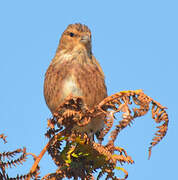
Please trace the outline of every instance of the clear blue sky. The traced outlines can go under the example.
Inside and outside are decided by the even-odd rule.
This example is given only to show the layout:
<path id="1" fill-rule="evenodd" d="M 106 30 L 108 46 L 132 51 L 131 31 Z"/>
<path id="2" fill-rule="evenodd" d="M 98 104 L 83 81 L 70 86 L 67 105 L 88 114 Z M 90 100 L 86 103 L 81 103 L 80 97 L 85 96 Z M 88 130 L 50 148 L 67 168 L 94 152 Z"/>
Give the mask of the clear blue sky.
<path id="1" fill-rule="evenodd" d="M 170 121 L 167 136 L 153 150 L 151 159 L 147 161 L 148 153 L 147 149 L 156 129 L 150 113 L 144 117 L 137 119 L 132 127 L 126 128 L 120 135 L 118 139 L 118 146 L 125 148 L 135 161 L 134 165 L 125 166 L 129 174 L 128 180 L 142 180 L 159 179 L 164 180 L 177 178 L 178 144 L 177 98 L 178 88 L 178 1 L 174 0 L 151 0 L 147 1 L 139 0 L 126 0 L 96 1 L 92 0 L 88 1 L 61 1 L 57 0 L 49 1 L 41 0 L 37 1 L 33 0 L 29 1 L 0 1 L 0 80 L 1 84 L 0 93 L 0 108 L 1 120 L 0 133 L 4 133 L 8 136 L 6 145 L 0 144 L 1 152 L 15 149 L 23 146 L 27 147 L 27 151 L 38 154 L 47 142 L 43 134 L 46 132 L 47 120 L 51 116 L 43 97 L 43 84 L 45 72 L 49 64 L 55 53 L 61 34 L 68 24 L 79 22 L 83 23 L 89 26 L 92 32 L 93 38 L 93 53 L 99 61 L 104 71 L 109 95 L 122 90 L 128 90 L 143 89 L 145 93 L 161 103 L 163 105 L 168 107 L 168 111 Z M 42 175 L 46 174 L 54 169 L 53 160 L 46 154 L 44 159 L 40 162 Z M 30 159 L 24 167 L 17 171 L 15 168 L 9 171 L 11 175 L 18 173 L 26 173 L 32 165 Z"/>

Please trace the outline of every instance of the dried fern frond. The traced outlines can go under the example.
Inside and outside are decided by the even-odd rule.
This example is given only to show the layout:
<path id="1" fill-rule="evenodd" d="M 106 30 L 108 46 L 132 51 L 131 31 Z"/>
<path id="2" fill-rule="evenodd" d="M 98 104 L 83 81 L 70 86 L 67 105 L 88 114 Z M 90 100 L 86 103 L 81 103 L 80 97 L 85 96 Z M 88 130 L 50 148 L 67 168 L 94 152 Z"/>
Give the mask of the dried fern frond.
<path id="1" fill-rule="evenodd" d="M 104 136 L 111 128 L 111 124 L 113 124 L 114 118 L 114 114 L 118 112 L 123 112 L 122 116 L 123 118 L 116 127 L 111 133 L 111 140 L 106 144 L 112 148 L 112 146 L 117 137 L 118 133 L 123 129 L 132 123 L 135 118 L 143 116 L 149 111 L 151 104 L 152 106 L 151 110 L 152 114 L 152 117 L 155 121 L 157 123 L 164 123 L 156 128 L 158 128 L 158 131 L 156 132 L 150 147 L 149 148 L 149 156 L 150 158 L 151 154 L 152 147 L 159 143 L 163 138 L 166 135 L 168 127 L 168 116 L 165 110 L 166 108 L 156 101 L 154 100 L 150 97 L 145 94 L 144 94 L 142 90 L 137 90 L 133 91 L 129 90 L 131 91 L 123 91 L 115 94 L 104 99 L 98 106 L 98 110 L 104 111 L 103 108 L 104 107 L 108 106 L 113 111 L 105 111 L 105 113 L 110 115 L 110 118 L 108 122 L 106 122 L 106 127 L 103 132 L 102 135 Z M 134 104 L 139 107 L 134 108 L 130 108 L 129 105 Z"/>
<path id="2" fill-rule="evenodd" d="M 5 142 L 3 143 L 7 143 L 6 138 L 8 136 L 3 135 L 5 134 L 0 134 L 0 139 L 1 139 Z"/>
<path id="3" fill-rule="evenodd" d="M 48 120 L 48 129 L 46 136 L 50 138 L 48 143 L 37 158 L 30 172 L 34 172 L 40 160 L 46 151 L 50 154 L 53 160 L 58 167 L 57 172 L 46 175 L 43 179 L 56 179 L 70 178 L 79 179 L 77 178 L 86 179 L 93 179 L 92 173 L 98 172 L 97 179 L 100 179 L 104 174 L 106 179 L 110 179 L 119 180 L 119 178 L 115 176 L 115 170 L 122 170 L 125 174 L 124 179 L 128 178 L 128 172 L 121 167 L 117 167 L 118 163 L 121 165 L 124 163 L 132 164 L 133 162 L 132 158 L 127 155 L 126 151 L 122 148 L 114 146 L 114 143 L 118 135 L 125 127 L 130 126 L 135 118 L 144 116 L 151 108 L 152 116 L 156 123 L 164 123 L 158 127 L 158 130 L 149 148 L 149 157 L 151 154 L 151 150 L 166 134 L 168 126 L 168 116 L 165 110 L 166 108 L 162 106 L 157 102 L 145 94 L 144 94 L 142 90 L 138 90 L 134 91 L 122 91 L 106 98 L 94 108 L 90 110 L 86 107 L 81 97 L 76 97 L 71 99 L 71 97 L 67 98 L 65 102 L 60 106 L 52 118 Z M 76 125 L 80 127 L 85 126 L 93 119 L 102 114 L 105 114 L 105 127 L 101 133 L 99 138 L 101 142 L 109 131 L 111 139 L 106 141 L 106 145 L 105 146 L 92 141 L 86 134 L 77 132 L 72 129 Z M 115 113 L 122 113 L 122 118 L 120 122 L 115 119 Z M 110 132 L 110 131 L 114 124 L 116 124 L 115 128 Z"/>
<path id="4" fill-rule="evenodd" d="M 3 158 L 3 159 L 7 158 L 10 159 L 17 155 L 19 153 L 23 153 L 24 151 L 24 149 L 17 149 L 15 150 L 10 152 L 6 152 L 0 153 L 0 159 Z"/>
<path id="5" fill-rule="evenodd" d="M 163 124 L 159 126 L 157 126 L 158 129 L 156 133 L 155 132 L 155 137 L 153 138 L 151 144 L 150 142 L 151 146 L 149 148 L 149 157 L 150 159 L 152 147 L 159 143 L 164 137 L 166 135 L 168 128 L 168 124 L 169 120 L 168 119 L 168 115 L 165 110 L 166 108 L 161 105 L 157 102 L 156 101 L 152 101 L 152 118 L 156 121 L 154 122 L 159 123 L 163 122 Z"/>
<path id="6" fill-rule="evenodd" d="M 22 163 L 25 162 L 27 158 L 26 155 L 26 148 L 22 148 L 24 149 L 18 149 L 12 152 L 8 152 L 4 153 L 1 154 L 5 156 L 3 157 L 7 156 L 6 157 L 10 158 L 10 156 L 12 157 L 18 153 L 22 153 L 22 155 L 18 158 L 14 160 L 12 160 L 5 162 L 1 161 L 1 162 L 0 166 L 6 168 L 10 167 L 15 166 L 15 167 L 20 164 L 24 164 Z"/>
<path id="7" fill-rule="evenodd" d="M 35 159 L 36 156 L 34 154 L 26 152 L 26 148 L 20 149 L 20 148 L 13 151 L 4 152 L 0 153 L 0 179 L 5 180 L 26 180 L 27 178 L 31 179 L 38 179 L 39 177 L 39 166 L 37 166 L 37 167 L 33 173 L 30 172 L 24 175 L 20 175 L 18 173 L 16 177 L 9 177 L 9 176 L 6 172 L 7 168 L 17 167 L 19 165 L 23 165 L 23 162 L 25 162 L 27 158 L 28 155 L 32 155 Z M 17 158 L 17 155 L 19 155 L 21 156 Z M 6 136 L 2 135 L 3 138 Z"/>

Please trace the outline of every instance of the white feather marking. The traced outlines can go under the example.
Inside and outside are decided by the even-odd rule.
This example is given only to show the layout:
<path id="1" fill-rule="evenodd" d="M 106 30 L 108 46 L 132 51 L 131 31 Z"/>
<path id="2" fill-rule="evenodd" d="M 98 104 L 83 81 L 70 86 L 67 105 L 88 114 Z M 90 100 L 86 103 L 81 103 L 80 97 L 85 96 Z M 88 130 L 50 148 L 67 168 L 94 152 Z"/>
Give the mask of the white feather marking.
<path id="1" fill-rule="evenodd" d="M 70 77 L 66 79 L 64 83 L 64 87 L 63 91 L 64 97 L 66 97 L 70 95 L 75 96 L 82 96 L 82 92 L 78 87 L 75 81 L 75 80 L 74 76 L 70 76 Z"/>

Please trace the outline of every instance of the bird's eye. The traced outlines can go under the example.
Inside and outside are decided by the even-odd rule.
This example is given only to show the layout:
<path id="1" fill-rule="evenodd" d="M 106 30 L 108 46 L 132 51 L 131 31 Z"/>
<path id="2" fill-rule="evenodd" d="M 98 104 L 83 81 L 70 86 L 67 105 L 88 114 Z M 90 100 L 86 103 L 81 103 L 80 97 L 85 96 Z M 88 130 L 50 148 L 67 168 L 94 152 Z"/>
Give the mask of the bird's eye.
<path id="1" fill-rule="evenodd" d="M 74 33 L 70 32 L 69 36 L 70 34 L 70 37 L 74 37 Z"/>

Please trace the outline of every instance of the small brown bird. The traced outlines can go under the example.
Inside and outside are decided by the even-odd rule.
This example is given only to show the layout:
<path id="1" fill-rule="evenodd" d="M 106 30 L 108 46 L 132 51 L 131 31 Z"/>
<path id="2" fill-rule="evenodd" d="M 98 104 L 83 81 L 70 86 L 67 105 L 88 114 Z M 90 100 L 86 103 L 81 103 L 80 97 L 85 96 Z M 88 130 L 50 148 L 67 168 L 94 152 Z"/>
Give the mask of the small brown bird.
<path id="1" fill-rule="evenodd" d="M 56 111 L 59 106 L 69 95 L 73 97 L 83 97 L 84 102 L 86 106 L 90 109 L 102 101 L 107 95 L 107 90 L 105 85 L 104 74 L 98 62 L 95 58 L 92 53 L 91 37 L 91 33 L 88 27 L 84 25 L 78 23 L 69 25 L 62 35 L 55 56 L 51 62 L 49 66 L 45 75 L 44 88 L 44 95 L 46 102 L 53 115 Z M 77 131 L 88 133 L 89 137 L 90 136 L 98 132 L 103 128 L 104 124 L 104 118 L 99 118 L 97 119 L 92 119 L 90 123 L 83 127 L 76 127 Z"/>

